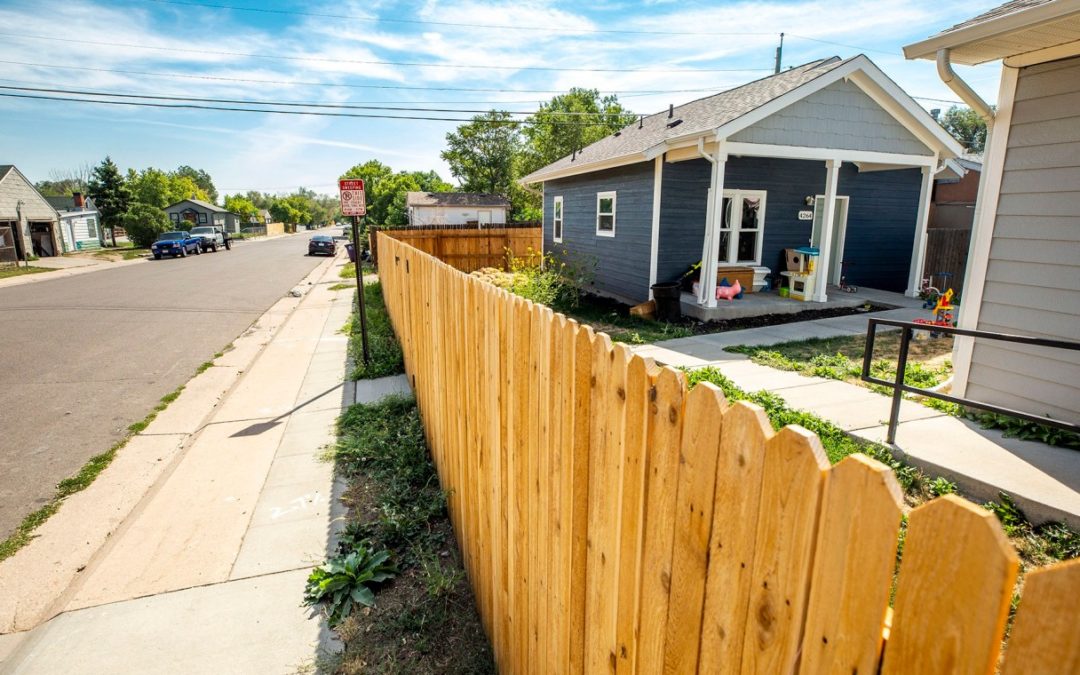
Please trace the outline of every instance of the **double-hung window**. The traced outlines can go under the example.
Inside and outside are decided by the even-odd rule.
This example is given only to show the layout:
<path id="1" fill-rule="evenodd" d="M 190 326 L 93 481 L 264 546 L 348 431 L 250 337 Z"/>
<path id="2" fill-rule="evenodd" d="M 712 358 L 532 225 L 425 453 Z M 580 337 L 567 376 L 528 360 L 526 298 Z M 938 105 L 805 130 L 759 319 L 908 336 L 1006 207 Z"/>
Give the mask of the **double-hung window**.
<path id="1" fill-rule="evenodd" d="M 563 239 L 563 196 L 555 196 L 553 199 L 552 211 L 553 241 L 557 243 L 562 243 Z"/>
<path id="2" fill-rule="evenodd" d="M 615 237 L 616 213 L 616 191 L 597 193 L 596 236 Z"/>

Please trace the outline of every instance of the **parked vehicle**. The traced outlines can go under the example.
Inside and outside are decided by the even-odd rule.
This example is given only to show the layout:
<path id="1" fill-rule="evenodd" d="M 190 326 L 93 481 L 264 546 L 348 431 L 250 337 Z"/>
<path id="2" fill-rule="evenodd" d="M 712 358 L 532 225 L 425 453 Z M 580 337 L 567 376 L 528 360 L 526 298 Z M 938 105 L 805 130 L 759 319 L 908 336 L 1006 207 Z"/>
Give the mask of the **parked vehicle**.
<path id="1" fill-rule="evenodd" d="M 222 228 L 213 226 L 199 226 L 191 229 L 191 236 L 200 238 L 201 248 L 203 252 L 208 251 L 216 252 L 220 246 L 227 248 L 227 241 L 223 232 Z"/>
<path id="2" fill-rule="evenodd" d="M 202 254 L 201 237 L 193 236 L 188 231 L 174 231 L 162 233 L 151 247 L 154 258 L 159 260 L 164 256 L 168 255 L 174 257 L 186 257 L 188 253 Z"/>
<path id="3" fill-rule="evenodd" d="M 336 243 L 333 237 L 326 235 L 315 235 L 309 240 L 308 251 L 308 255 L 323 254 L 336 255 Z"/>

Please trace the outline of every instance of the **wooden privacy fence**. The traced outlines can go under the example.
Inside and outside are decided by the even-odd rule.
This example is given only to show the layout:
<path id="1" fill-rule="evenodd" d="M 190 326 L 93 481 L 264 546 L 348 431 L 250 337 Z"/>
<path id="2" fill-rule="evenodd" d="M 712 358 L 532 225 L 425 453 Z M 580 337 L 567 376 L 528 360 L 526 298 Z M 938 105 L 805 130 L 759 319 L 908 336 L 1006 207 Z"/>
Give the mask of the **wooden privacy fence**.
<path id="1" fill-rule="evenodd" d="M 439 259 L 457 269 L 467 273 L 486 267 L 505 269 L 508 249 L 516 257 L 526 257 L 530 251 L 537 252 L 542 249 L 542 227 L 532 225 L 524 227 L 490 227 L 478 230 L 477 226 L 436 228 L 422 227 L 402 229 L 375 230 L 375 236 L 372 241 L 372 254 L 375 265 L 379 263 L 378 233 L 406 243 Z"/>
<path id="2" fill-rule="evenodd" d="M 971 232 L 969 229 L 955 229 L 931 228 L 927 231 L 927 249 L 924 267 L 924 276 L 933 276 L 936 283 L 943 293 L 948 287 L 953 289 L 958 300 L 962 297 Z M 938 274 L 942 272 L 951 272 L 953 276 L 946 281 Z"/>
<path id="3" fill-rule="evenodd" d="M 994 671 L 1019 564 L 993 514 L 954 496 L 941 497 L 910 512 L 893 609 L 889 608 L 901 517 L 901 493 L 889 468 L 857 454 L 830 468 L 817 437 L 795 426 L 774 433 L 762 409 L 745 402 L 727 403 L 717 388 L 703 383 L 689 391 L 681 372 L 652 364 L 589 328 L 459 272 L 412 247 L 384 235 L 380 271 L 386 303 L 399 338 L 477 603 L 501 673 L 875 673 L 880 665 L 884 673 L 988 673 Z M 1077 561 L 1029 574 L 1004 664 L 1005 673 L 1065 672 L 1080 659 L 1080 566 Z"/>

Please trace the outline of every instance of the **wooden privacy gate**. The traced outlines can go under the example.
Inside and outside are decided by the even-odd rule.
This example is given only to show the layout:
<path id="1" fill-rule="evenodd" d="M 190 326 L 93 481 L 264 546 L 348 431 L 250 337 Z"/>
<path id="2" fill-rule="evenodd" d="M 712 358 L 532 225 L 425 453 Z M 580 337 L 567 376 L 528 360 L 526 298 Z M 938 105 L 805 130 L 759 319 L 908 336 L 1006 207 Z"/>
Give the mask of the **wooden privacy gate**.
<path id="1" fill-rule="evenodd" d="M 957 300 L 962 299 L 971 231 L 970 229 L 954 229 L 932 228 L 927 230 L 927 247 L 924 268 L 924 276 L 932 277 L 943 293 L 949 288 L 953 289 Z M 952 273 L 952 277 L 947 280 L 940 276 L 941 271 Z"/>
<path id="2" fill-rule="evenodd" d="M 995 670 L 1019 561 L 993 514 L 950 494 L 910 512 L 893 612 L 889 608 L 901 515 L 901 493 L 889 468 L 857 454 L 830 468 L 817 437 L 795 426 L 774 433 L 762 409 L 744 402 L 729 405 L 712 384 L 688 390 L 681 372 L 657 366 L 584 326 L 466 275 L 400 241 L 382 236 L 380 272 L 386 303 L 402 347 L 470 580 L 501 673 L 863 673 L 989 673 Z M 1066 672 L 1080 661 L 1080 560 L 1029 573 L 1004 664 L 1005 673 Z"/>
<path id="3" fill-rule="evenodd" d="M 378 265 L 380 248 L 378 241 L 379 233 L 408 244 L 443 261 L 456 269 L 467 273 L 486 267 L 505 269 L 507 260 L 507 251 L 520 258 L 539 252 L 542 247 L 542 227 L 530 226 L 524 227 L 492 227 L 479 229 L 475 226 L 466 227 L 414 227 L 403 229 L 373 230 L 376 236 L 372 242 L 373 261 Z"/>

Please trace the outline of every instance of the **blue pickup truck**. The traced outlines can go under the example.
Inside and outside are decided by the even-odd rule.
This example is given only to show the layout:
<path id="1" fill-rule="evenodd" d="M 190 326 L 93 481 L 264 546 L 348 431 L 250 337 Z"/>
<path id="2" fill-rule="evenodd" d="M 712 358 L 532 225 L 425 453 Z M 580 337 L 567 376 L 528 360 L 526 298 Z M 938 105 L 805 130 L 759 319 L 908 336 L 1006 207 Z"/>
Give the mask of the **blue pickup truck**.
<path id="1" fill-rule="evenodd" d="M 188 253 L 201 254 L 202 250 L 202 237 L 192 236 L 188 231 L 174 231 L 160 234 L 151 248 L 154 258 L 160 260 L 163 256 L 186 257 Z"/>

